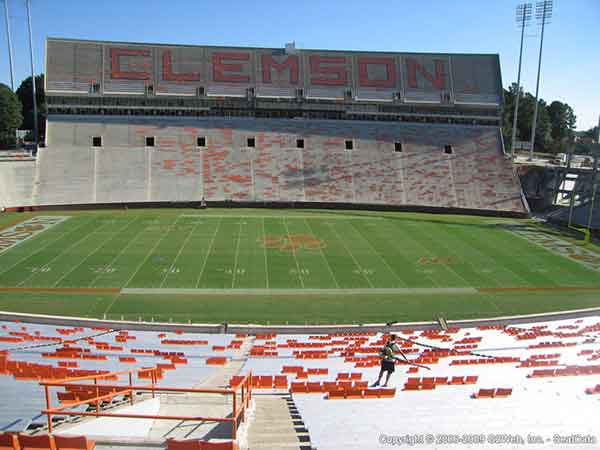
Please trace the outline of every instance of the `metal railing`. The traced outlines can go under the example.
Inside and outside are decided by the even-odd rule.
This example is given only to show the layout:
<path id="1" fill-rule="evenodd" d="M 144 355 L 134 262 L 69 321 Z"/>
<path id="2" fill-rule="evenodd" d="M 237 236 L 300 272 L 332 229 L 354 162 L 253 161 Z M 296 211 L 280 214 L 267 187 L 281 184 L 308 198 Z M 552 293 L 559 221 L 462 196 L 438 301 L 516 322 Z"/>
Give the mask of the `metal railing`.
<path id="1" fill-rule="evenodd" d="M 46 408 L 40 412 L 47 416 L 48 430 L 51 434 L 53 430 L 53 416 L 84 416 L 143 419 L 189 421 L 207 421 L 231 423 L 231 436 L 234 441 L 237 436 L 238 422 L 245 422 L 245 415 L 249 407 L 252 396 L 252 373 L 247 374 L 235 387 L 227 389 L 205 389 L 156 387 L 158 372 L 156 368 L 151 368 L 109 373 L 39 382 L 45 391 Z M 134 405 L 134 393 L 149 392 L 154 399 L 157 393 L 174 394 L 218 394 L 232 397 L 232 413 L 226 417 L 220 417 L 136 414 L 132 413 L 106 412 L 101 409 L 101 403 L 116 396 L 128 395 L 130 404 Z M 94 392 L 91 396 L 73 401 L 57 406 L 52 405 L 52 388 L 64 388 L 71 391 L 81 389 Z M 104 380 L 114 380 L 126 375 L 128 379 L 128 384 L 99 384 Z M 132 383 L 134 375 L 143 376 L 150 379 L 150 385 L 140 385 Z M 95 406 L 95 411 L 74 411 L 70 409 L 86 404 Z M 93 380 L 93 385 L 79 382 Z"/>

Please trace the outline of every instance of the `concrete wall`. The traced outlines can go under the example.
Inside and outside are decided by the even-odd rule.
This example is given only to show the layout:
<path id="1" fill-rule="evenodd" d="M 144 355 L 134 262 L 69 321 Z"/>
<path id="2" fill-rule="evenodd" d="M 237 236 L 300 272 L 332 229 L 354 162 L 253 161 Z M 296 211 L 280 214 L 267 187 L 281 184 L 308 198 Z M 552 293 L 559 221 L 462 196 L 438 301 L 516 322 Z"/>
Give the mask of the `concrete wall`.
<path id="1" fill-rule="evenodd" d="M 17 163 L 3 163 L 0 168 L 6 174 L 0 181 L 0 197 L 6 206 L 173 201 L 210 201 L 289 202 L 296 201 L 442 207 L 523 212 L 519 183 L 502 151 L 499 130 L 495 127 L 322 120 L 272 119 L 85 116 L 54 116 L 48 119 L 47 147 L 40 150 L 37 163 L 25 170 Z M 103 147 L 92 147 L 92 136 L 102 136 Z M 145 147 L 145 137 L 154 137 L 155 147 Z M 197 148 L 197 137 L 205 138 L 207 147 Z M 452 145 L 452 154 L 444 153 L 444 145 Z M 254 139 L 255 147 L 248 147 L 248 139 Z M 402 145 L 402 152 L 394 151 L 397 143 Z M 304 148 L 298 148 L 298 140 L 303 140 Z M 351 143 L 353 150 L 346 150 L 347 141 Z M 27 180 L 33 185 L 30 195 Z"/>

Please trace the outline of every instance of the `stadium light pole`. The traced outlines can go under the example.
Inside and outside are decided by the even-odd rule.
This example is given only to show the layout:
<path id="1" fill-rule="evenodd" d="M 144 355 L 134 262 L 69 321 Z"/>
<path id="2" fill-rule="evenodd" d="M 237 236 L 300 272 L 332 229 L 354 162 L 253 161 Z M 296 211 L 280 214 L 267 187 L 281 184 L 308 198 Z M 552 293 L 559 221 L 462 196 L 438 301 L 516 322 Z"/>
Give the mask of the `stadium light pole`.
<path id="1" fill-rule="evenodd" d="M 7 36 L 8 49 L 9 63 L 11 84 L 11 88 L 13 91 L 15 90 L 14 85 L 14 69 L 13 62 L 12 41 L 10 27 L 9 15 L 8 2 L 10 0 L 4 0 L 5 19 Z"/>
<path id="2" fill-rule="evenodd" d="M 530 159 L 533 155 L 538 108 L 538 101 L 540 77 L 542 56 L 543 44 L 545 25 L 550 22 L 552 16 L 553 4 L 553 0 L 544 0 L 536 3 L 536 17 L 538 24 L 541 24 L 541 36 L 539 54 L 537 76 L 535 101 L 530 144 Z"/>
<path id="3" fill-rule="evenodd" d="M 524 3 L 517 6 L 516 11 L 516 19 L 517 23 L 521 28 L 520 50 L 518 67 L 517 90 L 515 102 L 512 133 L 511 146 L 511 153 L 514 159 L 516 140 L 517 121 L 519 105 L 520 91 L 520 84 L 522 61 L 522 57 L 524 37 L 524 32 L 526 27 L 530 22 L 532 14 L 532 3 Z"/>
<path id="4" fill-rule="evenodd" d="M 26 0 L 27 13 L 28 23 L 28 29 L 30 52 L 32 82 L 33 112 L 34 140 L 35 150 L 36 154 L 38 150 L 38 123 L 37 106 L 35 74 L 34 61 L 34 55 L 32 39 L 31 8 L 31 0 Z"/>

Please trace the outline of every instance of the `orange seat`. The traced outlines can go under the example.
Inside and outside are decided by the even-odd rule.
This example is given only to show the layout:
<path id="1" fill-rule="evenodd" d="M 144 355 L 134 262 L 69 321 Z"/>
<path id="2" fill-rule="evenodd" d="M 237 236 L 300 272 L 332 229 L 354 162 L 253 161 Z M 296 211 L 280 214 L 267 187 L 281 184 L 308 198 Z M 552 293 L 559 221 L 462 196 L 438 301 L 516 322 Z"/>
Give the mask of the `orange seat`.
<path id="1" fill-rule="evenodd" d="M 322 383 L 323 389 L 323 390 L 328 392 L 340 390 L 337 384 L 337 382 L 333 381 L 325 381 Z"/>
<path id="2" fill-rule="evenodd" d="M 459 377 L 455 376 L 453 377 L 452 377 L 449 383 L 451 385 L 461 385 L 464 383 L 464 379 L 463 377 Z"/>
<path id="3" fill-rule="evenodd" d="M 327 398 L 330 399 L 344 399 L 345 397 L 345 392 L 343 391 L 330 391 Z"/>
<path id="4" fill-rule="evenodd" d="M 89 440 L 84 436 L 61 436 L 55 435 L 54 439 L 57 450 L 90 450 L 94 449 L 95 445 L 95 441 Z"/>
<path id="5" fill-rule="evenodd" d="M 474 384 L 477 382 L 478 378 L 478 376 L 467 376 L 465 379 L 464 384 Z"/>
<path id="6" fill-rule="evenodd" d="M 380 398 L 391 398 L 395 397 L 396 392 L 395 388 L 381 388 L 377 390 Z"/>
<path id="7" fill-rule="evenodd" d="M 495 389 L 480 389 L 477 393 L 473 394 L 472 398 L 493 398 L 495 393 Z"/>
<path id="8" fill-rule="evenodd" d="M 359 399 L 363 398 L 363 390 L 361 389 L 348 389 L 350 390 L 346 390 L 345 395 L 346 393 L 345 397 L 348 399 Z"/>
<path id="9" fill-rule="evenodd" d="M 0 433 L 0 450 L 19 450 L 19 446 L 18 441 L 16 435 L 9 433 Z"/>
<path id="10" fill-rule="evenodd" d="M 168 439 L 166 443 L 167 443 L 167 450 L 203 450 L 203 445 L 202 441 L 195 439 L 180 440 L 174 439 Z"/>
<path id="11" fill-rule="evenodd" d="M 266 389 L 272 388 L 273 384 L 273 377 L 271 376 L 260 376 L 259 379 L 258 387 L 263 388 L 268 388 Z"/>
<path id="12" fill-rule="evenodd" d="M 21 450 L 34 449 L 56 450 L 54 439 L 49 434 L 33 436 L 19 433 L 18 438 L 18 442 Z"/>
<path id="13" fill-rule="evenodd" d="M 229 442 L 202 442 L 202 450 L 237 450 L 238 448 L 237 444 L 236 443 L 232 441 L 227 441 Z"/>
<path id="14" fill-rule="evenodd" d="M 365 398 L 378 398 L 379 396 L 379 390 L 377 389 L 365 389 L 363 392 L 364 399 Z"/>
<path id="15" fill-rule="evenodd" d="M 287 389 L 288 385 L 287 376 L 283 375 L 277 375 L 275 376 L 274 377 L 274 382 L 275 388 L 280 388 Z"/>
<path id="16" fill-rule="evenodd" d="M 340 388 L 344 390 L 347 390 L 352 388 L 352 382 L 350 381 L 338 381 L 338 383 L 337 383 Z"/>
<path id="17" fill-rule="evenodd" d="M 512 388 L 497 388 L 494 396 L 497 397 L 507 397 L 511 395 L 512 393 Z"/>
<path id="18" fill-rule="evenodd" d="M 291 391 L 294 393 L 306 393 L 307 391 L 307 387 L 305 382 L 292 382 L 291 385 Z"/>
<path id="19" fill-rule="evenodd" d="M 311 393 L 315 393 L 322 392 L 323 390 L 323 388 L 320 382 L 307 382 L 306 384 L 307 388 L 307 392 Z"/>

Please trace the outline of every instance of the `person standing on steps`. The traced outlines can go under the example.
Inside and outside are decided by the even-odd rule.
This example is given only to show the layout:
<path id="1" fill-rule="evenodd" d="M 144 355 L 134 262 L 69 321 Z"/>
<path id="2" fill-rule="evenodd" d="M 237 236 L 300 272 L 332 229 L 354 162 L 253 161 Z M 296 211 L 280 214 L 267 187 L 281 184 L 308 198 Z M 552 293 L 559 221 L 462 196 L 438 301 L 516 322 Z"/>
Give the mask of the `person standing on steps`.
<path id="1" fill-rule="evenodd" d="M 395 354 L 401 354 L 405 361 L 407 358 L 396 343 L 396 335 L 392 334 L 378 355 L 381 357 L 381 367 L 377 381 L 370 387 L 375 387 L 379 386 L 384 373 L 386 373 L 386 378 L 383 387 L 387 387 L 391 375 L 395 370 L 395 362 L 400 359 Z"/>

